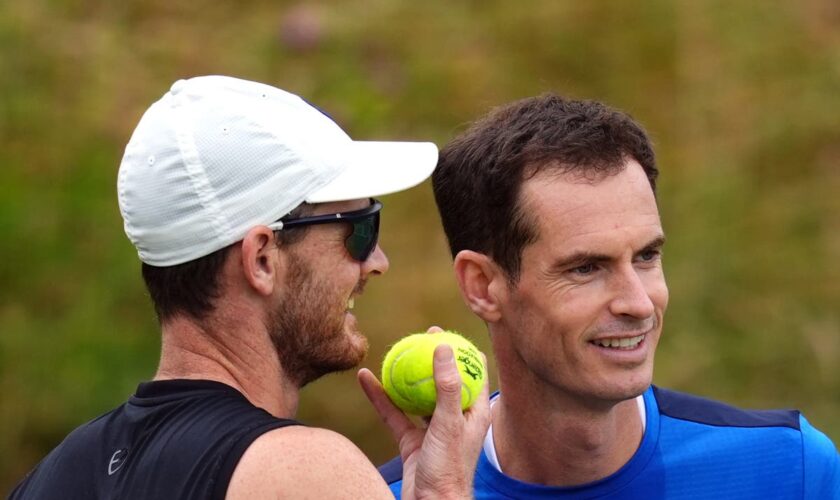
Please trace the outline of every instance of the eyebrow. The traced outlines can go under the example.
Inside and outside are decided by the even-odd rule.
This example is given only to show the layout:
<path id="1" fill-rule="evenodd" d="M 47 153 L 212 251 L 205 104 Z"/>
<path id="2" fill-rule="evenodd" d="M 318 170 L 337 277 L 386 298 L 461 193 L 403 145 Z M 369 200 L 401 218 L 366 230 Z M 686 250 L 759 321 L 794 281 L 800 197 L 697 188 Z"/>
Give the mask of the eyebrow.
<path id="1" fill-rule="evenodd" d="M 578 264 L 607 262 L 614 259 L 609 255 L 586 251 L 579 251 L 558 259 L 552 266 L 552 269 L 561 270 Z M 665 236 L 661 234 L 651 240 L 638 251 L 634 252 L 634 255 L 647 251 L 661 248 L 665 242 Z"/>

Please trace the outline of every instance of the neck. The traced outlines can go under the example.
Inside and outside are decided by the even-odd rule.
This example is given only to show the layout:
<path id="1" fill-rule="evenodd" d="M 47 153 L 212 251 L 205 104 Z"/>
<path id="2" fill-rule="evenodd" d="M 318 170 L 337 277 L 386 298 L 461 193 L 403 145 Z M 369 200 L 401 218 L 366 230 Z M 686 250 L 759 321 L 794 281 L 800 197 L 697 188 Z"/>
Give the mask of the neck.
<path id="1" fill-rule="evenodd" d="M 212 318 L 199 322 L 180 316 L 167 320 L 162 327 L 162 344 L 160 364 L 154 379 L 161 380 L 182 378 L 212 380 L 227 384 L 242 393 L 251 403 L 278 418 L 293 418 L 297 410 L 299 394 L 299 389 L 285 377 L 267 330 L 262 323 L 253 319 L 258 316 L 252 312 L 237 314 L 214 314 Z"/>
<path id="2" fill-rule="evenodd" d="M 576 402 L 571 398 L 556 397 L 552 400 L 542 397 L 527 396 L 528 391 L 522 391 L 521 385 L 505 392 L 503 383 L 501 396 L 493 408 L 493 436 L 499 462 L 505 474 L 525 482 L 556 486 L 574 486 L 596 481 L 614 473 L 630 460 L 640 444 L 643 435 L 640 415 L 634 399 L 626 400 L 607 407 L 592 408 Z"/>

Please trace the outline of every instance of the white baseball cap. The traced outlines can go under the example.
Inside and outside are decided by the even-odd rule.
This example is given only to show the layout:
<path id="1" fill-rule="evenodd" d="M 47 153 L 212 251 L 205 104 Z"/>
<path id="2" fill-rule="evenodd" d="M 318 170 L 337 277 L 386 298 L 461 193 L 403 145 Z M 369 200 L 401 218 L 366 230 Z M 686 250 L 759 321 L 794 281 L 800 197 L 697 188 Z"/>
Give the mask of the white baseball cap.
<path id="1" fill-rule="evenodd" d="M 304 202 L 317 203 L 367 198 L 400 191 L 419 184 L 431 174 L 437 162 L 438 147 L 428 142 L 393 142 L 353 141 L 332 119 L 299 97 L 269 85 L 223 76 L 204 76 L 175 82 L 169 91 L 145 112 L 127 145 L 118 174 L 118 198 L 126 234 L 138 250 L 141 261 L 154 266 L 172 266 L 199 258 L 241 240 L 250 228 L 276 221 Z"/>

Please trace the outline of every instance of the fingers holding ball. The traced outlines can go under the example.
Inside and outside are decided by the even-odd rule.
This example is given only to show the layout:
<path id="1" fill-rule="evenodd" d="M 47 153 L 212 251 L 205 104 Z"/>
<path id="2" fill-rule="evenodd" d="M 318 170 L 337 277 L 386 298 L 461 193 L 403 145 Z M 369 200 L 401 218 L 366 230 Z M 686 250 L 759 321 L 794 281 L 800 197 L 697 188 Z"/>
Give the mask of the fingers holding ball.
<path id="1" fill-rule="evenodd" d="M 484 384 L 487 374 L 484 358 L 478 349 L 468 340 L 457 333 L 449 331 L 443 331 L 436 333 L 419 333 L 407 336 L 396 343 L 385 356 L 382 367 L 382 384 L 387 394 L 394 404 L 407 413 L 422 416 L 427 416 L 433 414 L 436 404 L 437 395 L 434 376 L 434 350 L 440 343 L 448 344 L 453 352 L 458 372 L 461 379 L 461 409 L 466 410 L 475 402 Z"/>

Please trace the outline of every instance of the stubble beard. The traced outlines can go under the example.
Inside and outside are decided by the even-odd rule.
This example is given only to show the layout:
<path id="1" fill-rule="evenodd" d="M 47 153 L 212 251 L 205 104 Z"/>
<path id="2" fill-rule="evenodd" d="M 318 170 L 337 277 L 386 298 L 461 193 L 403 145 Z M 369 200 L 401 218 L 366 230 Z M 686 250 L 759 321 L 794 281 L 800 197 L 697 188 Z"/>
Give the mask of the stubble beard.
<path id="1" fill-rule="evenodd" d="M 347 297 L 340 296 L 329 282 L 316 279 L 313 270 L 305 261 L 294 254 L 290 254 L 288 279 L 286 284 L 287 294 L 269 316 L 268 330 L 284 372 L 291 382 L 301 387 L 329 373 L 344 371 L 359 365 L 366 355 L 368 347 L 367 339 L 359 332 L 354 323 L 347 323 L 345 314 Z M 361 289 L 362 282 L 356 288 Z"/>

